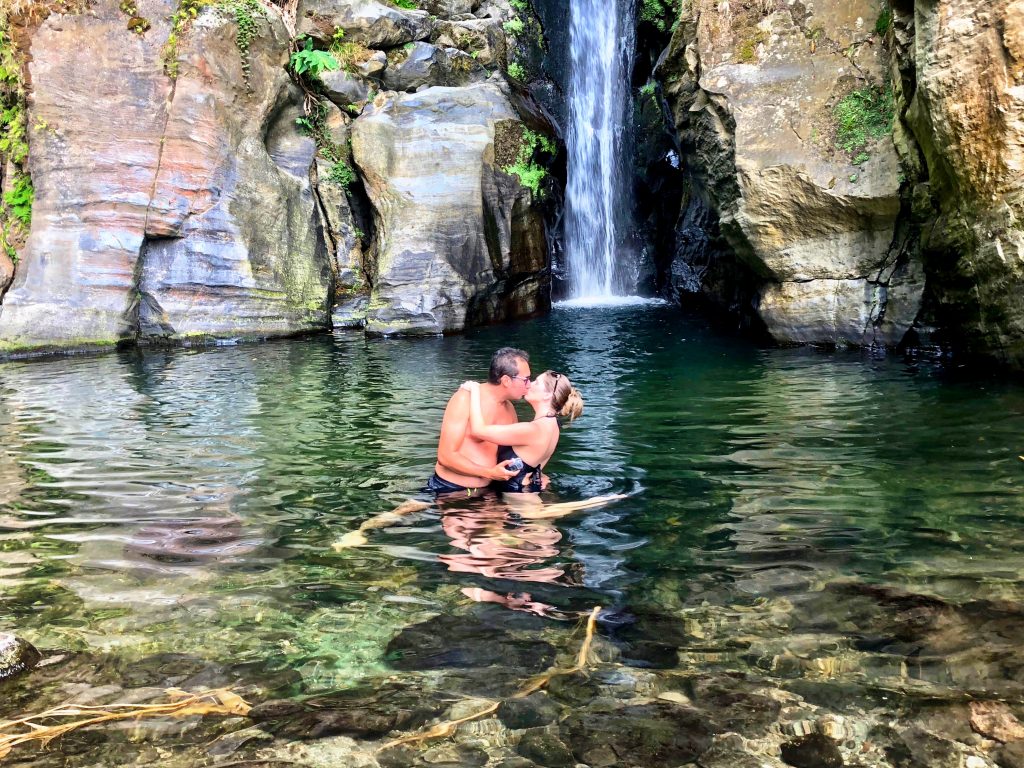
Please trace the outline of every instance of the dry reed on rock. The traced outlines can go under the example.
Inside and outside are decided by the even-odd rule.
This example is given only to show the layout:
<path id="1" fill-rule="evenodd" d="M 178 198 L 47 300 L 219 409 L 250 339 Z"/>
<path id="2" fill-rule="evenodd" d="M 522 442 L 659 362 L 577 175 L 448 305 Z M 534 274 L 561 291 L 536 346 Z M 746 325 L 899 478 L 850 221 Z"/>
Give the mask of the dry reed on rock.
<path id="1" fill-rule="evenodd" d="M 114 704 L 99 706 L 64 704 L 34 715 L 0 723 L 0 759 L 7 756 L 13 747 L 35 741 L 44 747 L 51 741 L 71 731 L 107 722 L 159 717 L 181 717 L 211 715 L 246 716 L 251 709 L 250 705 L 238 695 L 226 689 L 218 689 L 193 695 L 177 689 L 167 689 L 171 702 L 156 704 Z M 79 718 L 68 722 L 67 718 Z M 49 724 L 43 721 L 58 721 Z"/>

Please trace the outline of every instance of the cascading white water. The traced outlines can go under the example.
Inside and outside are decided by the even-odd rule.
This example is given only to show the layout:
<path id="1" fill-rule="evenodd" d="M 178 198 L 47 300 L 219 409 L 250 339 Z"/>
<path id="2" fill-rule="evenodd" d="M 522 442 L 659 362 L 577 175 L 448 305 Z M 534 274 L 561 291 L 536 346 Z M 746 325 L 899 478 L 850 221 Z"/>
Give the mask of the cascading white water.
<path id="1" fill-rule="evenodd" d="M 631 109 L 630 77 L 632 68 L 633 26 L 629 21 L 633 0 L 571 0 L 571 31 L 570 116 L 567 145 L 568 153 L 566 216 L 566 263 L 572 299 L 603 299 L 635 293 L 635 268 L 618 258 L 632 212 L 632 197 L 625 169 L 627 131 L 626 121 Z"/>

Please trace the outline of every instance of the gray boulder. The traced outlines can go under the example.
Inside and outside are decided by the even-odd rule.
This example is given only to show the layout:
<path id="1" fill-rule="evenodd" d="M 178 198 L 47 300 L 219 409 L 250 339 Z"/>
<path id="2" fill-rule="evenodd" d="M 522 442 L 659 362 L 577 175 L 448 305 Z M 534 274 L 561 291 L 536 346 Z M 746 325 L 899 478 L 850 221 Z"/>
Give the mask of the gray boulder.
<path id="1" fill-rule="evenodd" d="M 491 81 L 462 88 L 432 87 L 415 94 L 383 93 L 353 122 L 352 147 L 373 207 L 376 224 L 376 251 L 370 261 L 376 265 L 366 330 L 383 334 L 434 334 L 461 330 L 469 324 L 535 312 L 544 307 L 546 285 L 540 275 L 547 263 L 542 220 L 532 204 L 531 193 L 495 165 L 495 139 L 499 124 L 518 126 L 519 121 L 501 85 Z"/>
<path id="2" fill-rule="evenodd" d="M 326 43 L 331 41 L 337 29 L 345 30 L 345 40 L 360 43 L 370 48 L 390 48 L 429 37 L 432 27 L 430 16 L 426 11 L 401 9 L 373 0 L 299 0 L 296 17 L 298 34 L 306 34 Z"/>
<path id="3" fill-rule="evenodd" d="M 445 49 L 423 42 L 416 42 L 401 54 L 395 57 L 384 72 L 384 84 L 387 89 L 398 91 L 413 91 L 425 86 L 439 85 L 446 86 L 455 86 L 462 85 L 474 79 L 481 80 L 486 78 L 486 73 L 469 55 L 454 49 Z"/>
<path id="4" fill-rule="evenodd" d="M 38 650 L 25 640 L 14 635 L 6 633 L 0 633 L 0 681 L 19 675 L 34 668 L 42 658 Z"/>
<path id="5" fill-rule="evenodd" d="M 13 280 L 15 269 L 15 265 L 5 251 L 0 250 L 0 298 L 2 298 L 6 290 Z"/>
<path id="6" fill-rule="evenodd" d="M 332 102 L 342 108 L 365 102 L 369 90 L 365 80 L 341 70 L 322 72 L 320 78 L 327 96 Z"/>
<path id="7" fill-rule="evenodd" d="M 474 19 L 459 21 L 439 21 L 435 26 L 432 42 L 439 47 L 454 48 L 471 55 L 476 63 L 485 66 L 496 66 L 504 62 L 507 56 L 507 40 L 500 19 Z"/>
<path id="8" fill-rule="evenodd" d="M 448 18 L 459 15 L 471 14 L 475 5 L 480 4 L 472 0 L 421 0 L 419 4 L 421 9 L 435 16 L 442 18 Z"/>

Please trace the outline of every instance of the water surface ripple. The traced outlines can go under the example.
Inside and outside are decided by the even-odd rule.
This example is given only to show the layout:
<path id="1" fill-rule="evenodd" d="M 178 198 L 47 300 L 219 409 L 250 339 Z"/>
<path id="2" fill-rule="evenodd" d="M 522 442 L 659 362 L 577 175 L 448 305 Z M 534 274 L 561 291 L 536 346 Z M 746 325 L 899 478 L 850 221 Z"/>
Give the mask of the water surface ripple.
<path id="1" fill-rule="evenodd" d="M 634 628 L 658 618 L 679 627 L 679 665 L 688 670 L 729 669 L 777 681 L 815 680 L 870 690 L 1020 697 L 1022 682 L 1004 652 L 967 628 L 956 643 L 933 626 L 915 636 L 918 660 L 908 669 L 905 631 L 893 629 L 909 593 L 941 600 L 965 627 L 985 623 L 1016 633 L 1022 591 L 1024 520 L 1018 486 L 1024 428 L 1024 391 L 1012 384 L 958 380 L 890 358 L 769 349 L 722 337 L 668 306 L 585 309 L 562 307 L 549 317 L 442 340 L 372 340 L 353 334 L 205 350 L 141 351 L 0 365 L 0 629 L 18 632 L 41 647 L 136 660 L 171 652 L 281 675 L 277 696 L 329 691 L 395 674 L 384 648 L 404 626 L 489 603 L 498 625 L 528 615 L 548 622 L 537 632 L 570 634 L 574 618 L 597 603 Z M 334 548 L 347 531 L 414 496 L 431 470 L 439 420 L 447 398 L 463 379 L 483 377 L 491 350 L 509 342 L 531 350 L 535 373 L 550 367 L 570 374 L 587 401 L 585 417 L 567 429 L 553 464 L 551 499 L 572 500 L 614 491 L 631 494 L 621 503 L 555 520 L 532 520 L 491 499 L 413 513 L 371 533 L 367 547 Z"/>

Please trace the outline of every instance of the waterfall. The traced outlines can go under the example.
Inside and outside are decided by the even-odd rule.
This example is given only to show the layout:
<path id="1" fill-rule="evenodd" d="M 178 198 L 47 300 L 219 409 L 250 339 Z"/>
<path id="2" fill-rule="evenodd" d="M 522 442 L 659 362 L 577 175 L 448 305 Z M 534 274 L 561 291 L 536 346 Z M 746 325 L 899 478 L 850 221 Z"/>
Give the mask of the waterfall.
<path id="1" fill-rule="evenodd" d="M 571 299 L 597 299 L 634 294 L 636 289 L 636 268 L 631 259 L 622 258 L 623 246 L 632 220 L 632 194 L 628 163 L 627 119 L 632 109 L 630 84 L 633 50 L 632 0 L 571 0 L 571 28 L 570 119 L 567 139 L 568 169 L 566 208 L 566 262 Z"/>

